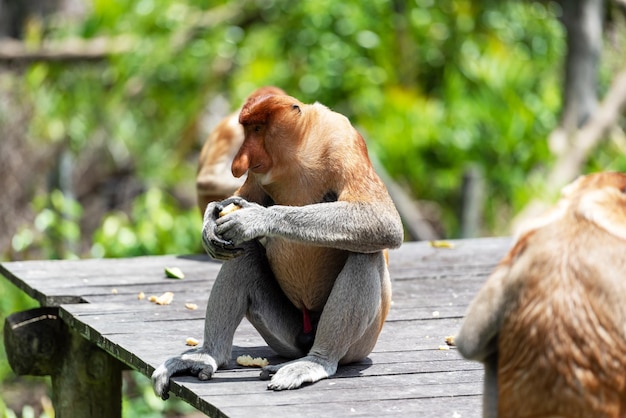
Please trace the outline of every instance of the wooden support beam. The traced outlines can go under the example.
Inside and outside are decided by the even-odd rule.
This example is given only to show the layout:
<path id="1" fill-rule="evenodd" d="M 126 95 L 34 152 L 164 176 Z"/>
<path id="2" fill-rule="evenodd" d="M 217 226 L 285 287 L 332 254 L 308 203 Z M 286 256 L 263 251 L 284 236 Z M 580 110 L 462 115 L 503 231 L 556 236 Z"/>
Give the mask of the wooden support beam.
<path id="1" fill-rule="evenodd" d="M 122 364 L 117 360 L 67 326 L 58 316 L 58 308 L 47 307 L 34 309 L 17 313 L 6 318 L 4 332 L 6 350 L 9 363 L 17 375 L 51 375 L 53 390 L 53 401 L 56 418 L 86 417 L 97 418 L 122 418 L 121 410 Z"/>

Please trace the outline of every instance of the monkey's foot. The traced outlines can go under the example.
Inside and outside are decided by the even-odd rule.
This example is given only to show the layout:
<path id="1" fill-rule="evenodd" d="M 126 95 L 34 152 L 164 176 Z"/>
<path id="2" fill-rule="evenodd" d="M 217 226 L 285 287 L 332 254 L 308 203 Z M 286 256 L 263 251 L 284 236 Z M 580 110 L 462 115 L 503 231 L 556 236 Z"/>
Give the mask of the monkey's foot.
<path id="1" fill-rule="evenodd" d="M 268 384 L 268 389 L 275 390 L 298 389 L 305 383 L 313 383 L 326 378 L 336 373 L 337 367 L 337 363 L 328 361 L 314 356 L 306 356 L 300 359 L 278 365 L 271 365 L 263 368 L 260 376 L 262 380 L 268 380 L 271 376 L 271 380 Z"/>
<path id="2" fill-rule="evenodd" d="M 191 350 L 180 355 L 167 360 L 154 371 L 151 378 L 153 387 L 155 394 L 165 400 L 169 398 L 170 377 L 175 374 L 186 373 L 197 376 L 199 380 L 207 380 L 211 379 L 212 375 L 218 368 L 216 360 L 210 355 L 200 350 Z"/>

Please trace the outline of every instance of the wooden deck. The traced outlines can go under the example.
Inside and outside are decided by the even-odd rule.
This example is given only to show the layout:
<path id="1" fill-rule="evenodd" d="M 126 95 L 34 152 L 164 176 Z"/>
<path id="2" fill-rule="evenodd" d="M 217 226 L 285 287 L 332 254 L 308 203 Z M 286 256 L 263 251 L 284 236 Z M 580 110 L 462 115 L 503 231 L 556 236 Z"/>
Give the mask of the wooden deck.
<path id="1" fill-rule="evenodd" d="M 455 248 L 433 248 L 427 243 L 408 243 L 390 253 L 390 267 L 393 286 L 393 305 L 376 347 L 366 361 L 343 367 L 331 378 L 297 390 L 277 392 L 266 390 L 266 382 L 258 380 L 259 370 L 239 367 L 232 360 L 232 369 L 218 371 L 211 382 L 200 382 L 190 377 L 173 378 L 172 392 L 209 416 L 250 417 L 391 416 L 448 417 L 476 417 L 481 416 L 482 365 L 462 359 L 455 349 L 443 350 L 445 336 L 455 334 L 468 304 L 488 275 L 507 250 L 511 240 L 507 237 L 452 241 Z M 212 284 L 220 265 L 204 256 L 155 256 L 123 259 L 9 262 L 0 265 L 0 273 L 44 306 L 60 306 L 60 316 L 66 324 L 119 360 L 147 376 L 165 359 L 186 349 L 186 337 L 202 338 L 205 306 Z M 233 360 L 242 353 L 266 357 L 273 363 L 284 361 L 275 356 L 248 322 L 244 320 L 234 336 Z M 160 306 L 146 300 L 151 295 L 159 295 L 166 291 L 174 292 L 173 304 Z M 182 280 L 165 278 L 164 267 L 180 267 L 186 277 Z M 198 310 L 185 309 L 184 303 L 197 303 Z M 145 301 L 136 297 L 141 291 L 146 294 Z"/>

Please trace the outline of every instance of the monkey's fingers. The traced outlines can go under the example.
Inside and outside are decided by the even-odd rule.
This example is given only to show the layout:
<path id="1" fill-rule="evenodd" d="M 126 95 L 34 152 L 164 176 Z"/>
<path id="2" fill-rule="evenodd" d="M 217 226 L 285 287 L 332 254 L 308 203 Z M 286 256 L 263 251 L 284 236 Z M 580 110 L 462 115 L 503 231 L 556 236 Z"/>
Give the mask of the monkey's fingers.
<path id="1" fill-rule="evenodd" d="M 223 208 L 231 204 L 233 204 L 242 208 L 245 208 L 253 205 L 254 204 L 247 201 L 247 200 L 241 197 L 237 196 L 232 196 L 220 202 L 219 205 Z"/>
<path id="2" fill-rule="evenodd" d="M 220 260 L 229 260 L 238 257 L 243 253 L 243 249 L 239 247 L 235 247 L 232 242 L 224 240 L 213 232 L 208 228 L 204 228 L 202 235 L 202 245 L 205 250 L 212 258 Z"/>
<path id="3" fill-rule="evenodd" d="M 239 247 L 230 246 L 226 247 L 222 247 L 218 245 L 209 247 L 209 248 L 205 247 L 205 249 L 209 255 L 213 258 L 217 260 L 222 260 L 224 261 L 231 260 L 238 257 L 244 253 L 244 249 Z"/>

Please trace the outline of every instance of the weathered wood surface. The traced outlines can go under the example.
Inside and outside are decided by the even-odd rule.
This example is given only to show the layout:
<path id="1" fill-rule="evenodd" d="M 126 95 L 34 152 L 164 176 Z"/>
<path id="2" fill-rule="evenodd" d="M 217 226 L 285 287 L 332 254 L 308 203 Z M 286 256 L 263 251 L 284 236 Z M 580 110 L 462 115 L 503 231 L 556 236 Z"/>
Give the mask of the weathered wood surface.
<path id="1" fill-rule="evenodd" d="M 509 247 L 509 238 L 487 238 L 455 241 L 454 249 L 430 247 L 428 243 L 406 243 L 401 249 L 390 252 L 390 267 L 393 285 L 393 305 L 375 349 L 364 362 L 340 368 L 336 376 L 298 390 L 278 392 L 266 391 L 266 383 L 258 379 L 258 370 L 238 367 L 233 359 L 242 354 L 268 357 L 271 363 L 281 362 L 245 319 L 235 334 L 232 369 L 217 372 L 211 382 L 200 382 L 190 377 L 176 377 L 171 391 L 208 415 L 237 417 L 292 416 L 297 417 L 407 415 L 425 417 L 479 417 L 481 407 L 482 369 L 480 364 L 463 360 L 455 349 L 440 350 L 446 336 L 454 334 L 472 297 Z M 0 264 L 0 272 L 43 305 L 61 305 L 60 315 L 68 325 L 118 359 L 147 376 L 167 357 L 187 349 L 184 342 L 187 337 L 202 339 L 205 306 L 212 284 L 220 265 L 204 256 L 161 256 L 111 260 L 49 261 L 12 262 Z M 161 306 L 137 298 L 138 293 L 159 295 L 167 290 L 175 293 L 173 304 Z M 164 267 L 178 267 L 186 274 L 183 280 L 165 278 Z M 197 303 L 198 310 L 185 309 L 184 303 Z"/>

